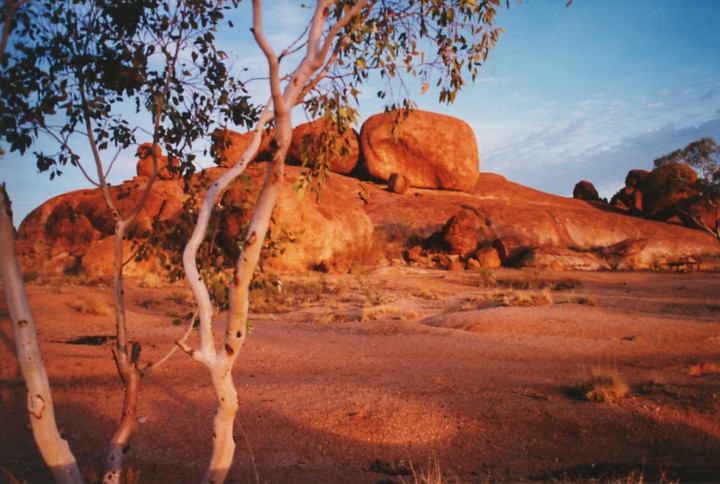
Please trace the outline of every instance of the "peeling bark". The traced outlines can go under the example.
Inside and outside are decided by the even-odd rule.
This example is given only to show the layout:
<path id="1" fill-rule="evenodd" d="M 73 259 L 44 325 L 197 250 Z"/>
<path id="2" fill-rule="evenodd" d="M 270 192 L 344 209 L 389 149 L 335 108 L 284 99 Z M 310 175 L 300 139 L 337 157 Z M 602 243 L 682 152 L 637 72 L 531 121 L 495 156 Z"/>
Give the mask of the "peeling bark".
<path id="1" fill-rule="evenodd" d="M 0 188 L 0 272 L 11 319 L 16 343 L 16 354 L 20 368 L 28 390 L 27 408 L 34 439 L 44 460 L 58 483 L 81 483 L 82 479 L 74 457 L 67 442 L 61 437 L 57 427 L 49 382 L 38 345 L 35 326 L 29 306 L 16 253 L 15 232 L 12 220 L 11 205 L 3 184 Z"/>

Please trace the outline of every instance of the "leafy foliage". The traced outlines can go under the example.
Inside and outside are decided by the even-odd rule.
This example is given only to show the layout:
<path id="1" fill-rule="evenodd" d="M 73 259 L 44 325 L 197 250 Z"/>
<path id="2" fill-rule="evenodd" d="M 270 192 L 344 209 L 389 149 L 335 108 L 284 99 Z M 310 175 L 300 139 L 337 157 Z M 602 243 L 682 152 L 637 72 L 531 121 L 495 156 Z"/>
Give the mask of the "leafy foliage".
<path id="1" fill-rule="evenodd" d="M 223 12 L 238 2 L 222 5 L 212 1 L 110 0 L 75 1 L 33 0 L 17 13 L 12 50 L 3 58 L 0 82 L 0 128 L 11 150 L 25 153 L 42 132 L 56 142 L 57 151 L 53 153 L 36 152 L 38 170 L 50 172 L 51 178 L 62 173 L 62 167 L 68 164 L 82 166 L 73 141 L 76 136 L 86 136 L 92 145 L 96 164 L 101 162 L 100 153 L 111 150 L 106 162 L 111 165 L 116 152 L 137 143 L 138 121 L 147 116 L 145 124 L 154 144 L 164 145 L 172 157 L 182 161 L 184 169 L 192 171 L 193 144 L 204 137 L 219 115 L 241 125 L 252 126 L 256 116 L 238 81 L 230 77 L 224 62 L 225 55 L 215 48 L 215 31 L 223 18 Z"/>
<path id="2" fill-rule="evenodd" d="M 225 193 L 215 209 L 215 215 L 210 221 L 207 240 L 203 243 L 197 255 L 200 273 L 206 282 L 212 301 L 221 309 L 226 309 L 228 302 L 227 288 L 231 280 L 236 261 L 240 254 L 240 245 L 247 232 L 252 211 L 259 187 L 250 175 L 245 174 L 237 178 Z M 183 204 L 183 208 L 176 217 L 163 219 L 159 216 L 154 220 L 152 230 L 141 235 L 146 238 L 137 241 L 139 248 L 136 254 L 136 260 L 145 260 L 151 257 L 159 259 L 173 282 L 184 278 L 182 255 L 183 249 L 194 228 L 199 204 L 197 188 L 187 188 L 186 191 L 192 194 Z M 281 226 L 274 226 L 263 246 L 262 258 L 281 257 L 288 243 L 296 243 L 296 236 L 290 234 Z M 276 285 L 278 280 L 274 274 L 268 273 L 261 263 L 257 268 L 252 289 L 258 289 Z"/>
<path id="3" fill-rule="evenodd" d="M 696 170 L 701 178 L 707 181 L 720 181 L 720 147 L 714 139 L 710 137 L 706 137 L 690 143 L 685 148 L 676 150 L 659 158 L 654 161 L 656 167 L 668 164 L 673 162 L 685 164 Z"/>
<path id="4" fill-rule="evenodd" d="M 694 218 L 694 222 L 712 233 L 720 240 L 720 145 L 712 138 L 706 137 L 688 144 L 685 148 L 676 150 L 655 160 L 654 163 L 656 167 L 648 178 L 649 182 L 655 183 L 661 189 L 670 190 L 693 191 L 699 194 L 700 201 L 714 214 L 715 221 L 714 226 L 701 223 Z M 689 167 L 700 176 L 696 180 L 689 176 L 683 167 Z"/>

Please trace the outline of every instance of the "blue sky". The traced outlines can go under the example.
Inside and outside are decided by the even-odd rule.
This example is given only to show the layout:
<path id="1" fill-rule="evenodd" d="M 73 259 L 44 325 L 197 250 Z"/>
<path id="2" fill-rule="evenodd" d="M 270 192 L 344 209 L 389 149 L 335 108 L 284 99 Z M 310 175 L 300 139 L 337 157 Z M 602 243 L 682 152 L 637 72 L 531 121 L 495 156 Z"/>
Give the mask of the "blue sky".
<path id="1" fill-rule="evenodd" d="M 707 135 L 720 140 L 720 0 L 576 0 L 566 9 L 566 0 L 526 0 L 520 4 L 511 0 L 511 8 L 500 13 L 496 24 L 506 30 L 475 84 L 469 84 L 451 106 L 438 105 L 434 92 L 415 96 L 419 108 L 455 116 L 469 122 L 476 134 L 481 161 L 481 171 L 499 173 L 510 180 L 551 193 L 570 197 L 574 184 L 583 178 L 592 181 L 603 195 L 609 197 L 622 186 L 626 173 L 633 168 L 650 169 L 655 158 Z M 36 174 L 34 160 L 7 153 L 0 161 L 0 180 L 7 183 L 18 223 L 28 212 L 51 196 L 90 185 L 76 171 L 68 168 L 63 176 L 50 183 L 46 174 Z M 299 1 L 275 0 L 267 2 L 267 31 L 279 51 L 299 28 L 303 14 L 298 8 Z M 259 52 L 252 45 L 237 49 L 228 37 L 224 47 L 240 66 L 263 66 Z M 115 183 L 134 175 L 135 158 L 127 152 L 125 164 L 114 169 Z M 382 110 L 382 105 L 367 94 L 360 109 L 364 118 Z M 238 12 L 234 23 L 246 32 L 247 12 Z"/>

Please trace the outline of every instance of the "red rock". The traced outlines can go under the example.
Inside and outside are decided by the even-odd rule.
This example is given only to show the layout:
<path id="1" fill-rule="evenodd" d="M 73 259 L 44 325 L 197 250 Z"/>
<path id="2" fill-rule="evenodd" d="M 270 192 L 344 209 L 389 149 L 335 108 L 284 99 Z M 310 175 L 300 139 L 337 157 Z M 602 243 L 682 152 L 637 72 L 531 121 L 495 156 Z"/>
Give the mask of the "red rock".
<path id="1" fill-rule="evenodd" d="M 629 171 L 626 177 L 625 182 L 625 186 L 631 188 L 640 188 L 651 171 L 639 169 L 634 169 Z"/>
<path id="2" fill-rule="evenodd" d="M 180 177 L 179 169 L 180 163 L 175 159 L 170 159 L 162 154 L 162 147 L 156 146 L 158 173 L 157 178 L 167 180 Z M 153 166 L 152 143 L 144 143 L 138 147 L 136 155 L 139 159 L 136 167 L 137 175 L 143 177 L 150 177 L 153 172 Z"/>
<path id="3" fill-rule="evenodd" d="M 254 136 L 254 132 L 247 132 L 242 134 L 231 130 L 226 129 L 224 130 L 217 130 L 212 134 L 213 149 L 220 162 L 220 166 L 225 167 L 230 167 L 236 164 L 250 145 Z M 271 143 L 273 138 L 273 129 L 268 132 L 263 133 L 262 139 L 254 161 L 268 161 L 272 155 Z"/>
<path id="4" fill-rule="evenodd" d="M 388 190 L 394 193 L 401 194 L 406 193 L 409 187 L 409 183 L 407 178 L 403 175 L 396 173 L 392 173 L 388 181 Z"/>
<path id="5" fill-rule="evenodd" d="M 442 230 L 442 240 L 449 252 L 464 257 L 476 251 L 478 240 L 478 223 L 476 215 L 472 210 L 462 209 L 451 218 L 445 225 Z"/>
<path id="6" fill-rule="evenodd" d="M 367 171 L 373 177 L 387 182 L 392 173 L 401 173 L 407 177 L 410 186 L 422 188 L 468 191 L 474 187 L 479 173 L 479 157 L 474 133 L 468 124 L 456 118 L 439 114 L 422 111 L 411 111 L 405 119 L 399 111 L 370 116 L 362 126 L 360 137 L 361 148 Z M 394 133 L 393 131 L 394 121 L 400 116 Z"/>
<path id="7" fill-rule="evenodd" d="M 357 132 L 351 128 L 341 136 L 336 129 L 330 128 L 324 120 L 319 119 L 308 123 L 301 124 L 294 128 L 290 147 L 287 157 L 288 163 L 303 164 L 303 158 L 309 159 L 305 164 L 311 166 L 317 158 L 316 154 L 321 147 L 328 147 L 332 137 L 334 145 L 335 154 L 329 157 L 328 166 L 331 171 L 342 174 L 349 174 L 354 170 L 358 162 L 360 150 L 359 145 L 359 138 Z"/>
<path id="8" fill-rule="evenodd" d="M 489 269 L 497 269 L 501 267 L 501 261 L 498 252 L 493 246 L 487 246 L 480 249 L 478 249 L 474 255 L 474 257 L 477 261 L 480 268 Z"/>

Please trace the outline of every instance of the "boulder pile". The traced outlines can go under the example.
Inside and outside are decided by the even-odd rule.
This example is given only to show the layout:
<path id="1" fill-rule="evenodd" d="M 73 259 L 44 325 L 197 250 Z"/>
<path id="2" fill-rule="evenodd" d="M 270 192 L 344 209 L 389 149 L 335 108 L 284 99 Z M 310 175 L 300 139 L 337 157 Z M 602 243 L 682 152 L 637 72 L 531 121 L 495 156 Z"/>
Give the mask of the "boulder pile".
<path id="1" fill-rule="evenodd" d="M 589 181 L 578 183 L 573 199 L 555 196 L 517 185 L 497 175 L 479 172 L 479 158 L 473 132 L 467 124 L 451 117 L 418 111 L 406 116 L 402 113 L 387 113 L 368 118 L 359 134 L 348 130 L 335 139 L 331 127 L 321 120 L 301 125 L 295 131 L 280 197 L 273 215 L 269 256 L 264 266 L 277 271 L 350 270 L 357 264 L 400 264 L 456 270 L 530 266 L 554 269 L 668 269 L 691 259 L 693 268 L 720 269 L 720 243 L 706 231 L 689 229 L 691 219 L 712 223 L 717 215 L 698 198 L 692 171 L 671 165 L 648 172 L 633 170 L 628 175 L 625 186 L 608 205 L 598 203 L 597 192 Z M 126 264 L 126 275 L 162 274 L 176 255 L 167 251 L 171 241 L 181 248 L 193 213 L 207 186 L 240 158 L 253 136 L 225 130 L 214 133 L 219 167 L 206 169 L 185 180 L 177 177 L 176 162 L 145 144 L 138 149 L 137 177 L 109 190 L 121 210 L 133 210 L 149 180 L 155 158 L 160 169 L 145 206 L 128 232 L 125 251 L 127 255 L 146 254 Z M 52 198 L 29 214 L 18 230 L 18 248 L 24 268 L 29 271 L 84 274 L 91 277 L 105 277 L 111 273 L 114 221 L 99 190 L 81 190 Z M 219 215 L 210 235 L 212 246 L 226 251 L 229 260 L 236 256 L 238 239 L 242 238 L 247 208 L 252 205 L 264 175 L 263 163 L 251 163 L 242 177 L 229 187 L 218 206 Z M 322 155 L 330 170 L 319 197 L 299 194 L 292 183 L 318 159 Z M 257 161 L 268 160 L 273 152 L 271 131 L 263 135 Z M 339 149 L 327 149 L 328 132 Z M 668 183 L 681 177 L 687 184 Z"/>

